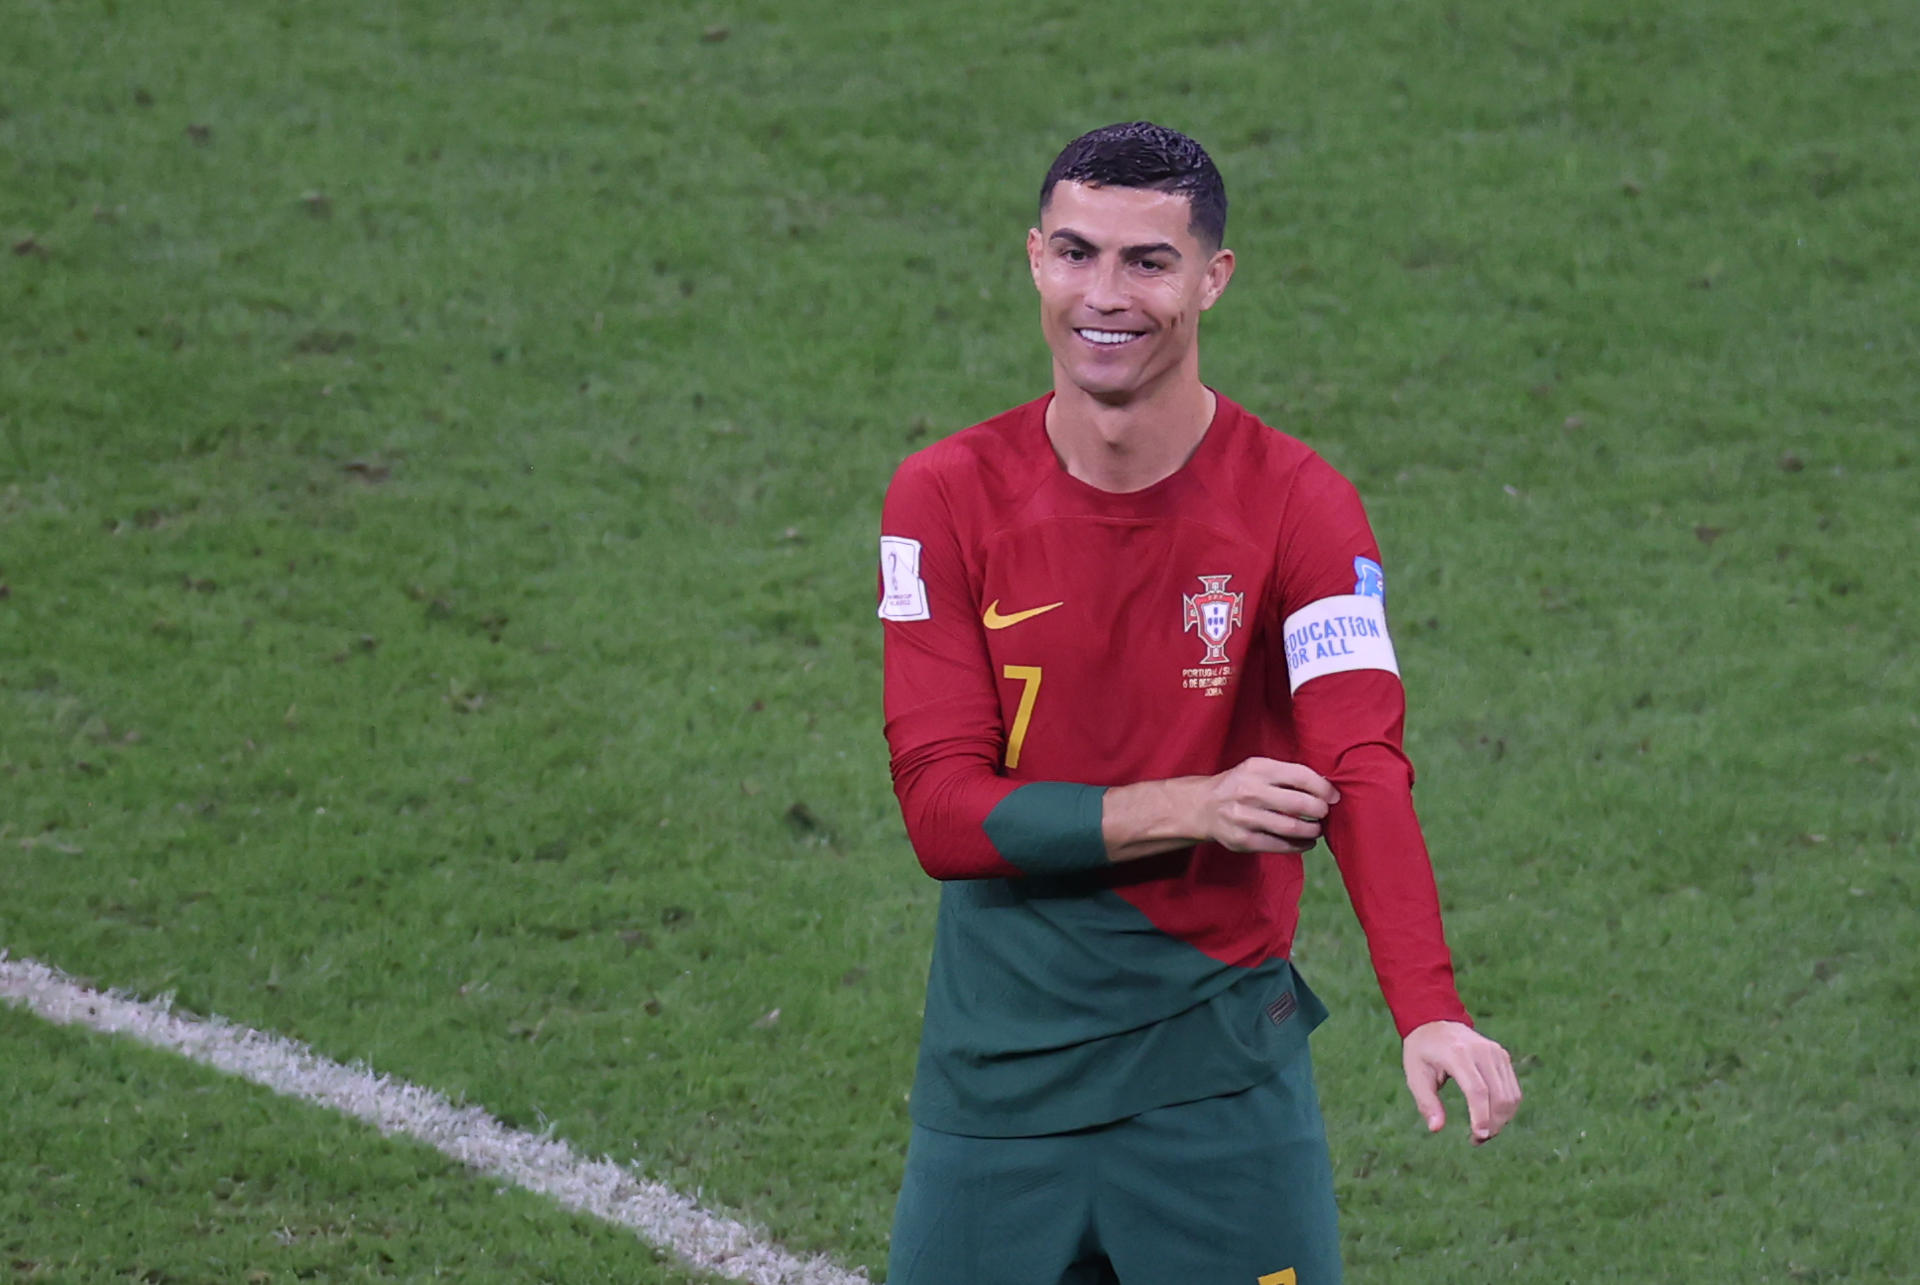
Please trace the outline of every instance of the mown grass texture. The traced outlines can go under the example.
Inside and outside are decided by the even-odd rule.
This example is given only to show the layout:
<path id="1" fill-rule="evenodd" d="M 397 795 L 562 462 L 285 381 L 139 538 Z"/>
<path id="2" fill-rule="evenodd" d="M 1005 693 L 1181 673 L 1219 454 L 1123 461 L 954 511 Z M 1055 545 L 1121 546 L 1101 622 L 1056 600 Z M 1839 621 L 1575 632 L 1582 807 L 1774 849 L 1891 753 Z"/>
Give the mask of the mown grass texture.
<path id="1" fill-rule="evenodd" d="M 1524 1060 L 1528 1107 L 1493 1150 L 1420 1138 L 1357 937 L 1328 870 L 1312 881 L 1299 959 L 1338 1013 L 1317 1041 L 1355 1280 L 1889 1280 L 1913 1275 L 1914 954 L 1916 469 L 1915 105 L 1899 79 L 1920 51 L 1920 20 L 1897 4 L 1558 4 L 1509 13 L 1428 4 L 1162 11 L 792 7 L 336 10 L 17 5 L 0 80 L 0 344 L 0 947 L 300 1038 L 626 1159 L 846 1262 L 881 1267 L 934 891 L 912 868 L 884 781 L 870 559 L 879 492 L 902 453 L 1045 387 L 1019 247 L 1040 170 L 1067 136 L 1113 118 L 1162 118 L 1208 143 L 1229 179 L 1240 276 L 1207 327 L 1207 377 L 1357 479 L 1385 544 L 1421 796 L 1470 1005 Z M 37 1155 L 78 1199 L 41 1199 L 49 1176 L 8 1159 L 7 1254 L 98 1276 L 195 1261 L 125 1202 L 124 1140 L 77 1125 L 94 1100 L 137 1101 L 184 1081 L 287 1167 L 352 1131 L 271 1125 L 290 1105 L 9 1018 L 0 1045 L 13 1083 L 71 1080 L 84 1095 L 16 1094 L 1 1155 Z M 354 1189 L 424 1246 L 452 1182 L 388 1176 L 377 1160 L 272 1216 L 326 1225 Z M 196 1129 L 140 1191 L 167 1226 L 190 1222 L 230 1136 Z M 554 1279 L 630 1279 L 651 1256 L 625 1238 L 587 1233 Z M 530 1254 L 580 1227 L 524 1202 L 484 1252 Z M 371 1273 L 427 1274 L 434 1249 Z"/>
<path id="2" fill-rule="evenodd" d="M 688 1279 L 656 1255 L 636 1251 L 627 1233 L 586 1218 L 563 1218 L 542 1198 L 467 1178 L 461 1167 L 423 1148 L 397 1142 L 262 1091 L 246 1091 L 220 1075 L 126 1042 L 46 1029 L 36 1018 L 0 1010 L 10 1048 L 22 1040 L 42 1055 L 14 1060 L 0 1091 L 8 1116 L 9 1225 L 23 1243 L 9 1248 L 8 1279 L 187 1281 L 450 1279 L 509 1282 L 590 1279 L 620 1261 L 623 1279 L 652 1283 Z"/>

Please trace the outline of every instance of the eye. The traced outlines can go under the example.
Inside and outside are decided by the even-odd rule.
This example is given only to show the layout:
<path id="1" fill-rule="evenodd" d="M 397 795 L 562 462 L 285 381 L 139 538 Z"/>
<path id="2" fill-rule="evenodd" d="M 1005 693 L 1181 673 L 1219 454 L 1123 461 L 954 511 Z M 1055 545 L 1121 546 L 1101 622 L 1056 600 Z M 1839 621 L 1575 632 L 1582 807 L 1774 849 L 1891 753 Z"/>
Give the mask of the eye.
<path id="1" fill-rule="evenodd" d="M 1086 260 L 1089 256 L 1086 250 L 1075 247 L 1069 247 L 1063 250 L 1063 257 L 1070 262 L 1078 263 Z"/>
<path id="2" fill-rule="evenodd" d="M 1137 266 L 1143 271 L 1150 273 L 1156 273 L 1162 271 L 1166 265 L 1161 261 L 1154 259 L 1142 259 L 1137 261 Z"/>

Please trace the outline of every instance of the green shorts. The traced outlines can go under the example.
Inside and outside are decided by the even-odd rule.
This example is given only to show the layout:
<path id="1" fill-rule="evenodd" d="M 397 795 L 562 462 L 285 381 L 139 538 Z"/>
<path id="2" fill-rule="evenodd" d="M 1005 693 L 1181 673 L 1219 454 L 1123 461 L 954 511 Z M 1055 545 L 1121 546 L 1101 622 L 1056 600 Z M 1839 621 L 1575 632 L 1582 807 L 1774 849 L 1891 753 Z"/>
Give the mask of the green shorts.
<path id="1" fill-rule="evenodd" d="M 1038 1137 L 979 1138 L 914 1128 L 895 1216 L 887 1281 L 897 1285 L 1338 1285 L 1341 1267 L 1331 1165 L 1308 1056 L 1303 1052 L 1271 1080 L 1239 1093 L 1163 1108 L 1091 1129 Z"/>

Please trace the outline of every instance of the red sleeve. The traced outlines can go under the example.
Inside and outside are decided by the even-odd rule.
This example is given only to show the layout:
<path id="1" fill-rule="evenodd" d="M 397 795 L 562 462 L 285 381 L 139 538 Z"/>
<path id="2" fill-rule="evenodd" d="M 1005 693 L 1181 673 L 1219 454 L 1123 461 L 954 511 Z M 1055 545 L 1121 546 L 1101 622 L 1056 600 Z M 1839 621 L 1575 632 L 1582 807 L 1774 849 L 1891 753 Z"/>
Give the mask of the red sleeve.
<path id="1" fill-rule="evenodd" d="M 998 774 L 1005 744 L 1001 708 L 966 558 L 947 498 L 923 454 L 903 462 L 888 490 L 881 522 L 880 613 L 884 628 L 885 713 L 893 782 L 912 845 L 926 873 L 940 879 L 1016 876 L 1022 872 L 1002 857 L 982 828 L 987 817 L 1018 785 Z"/>
<path id="2" fill-rule="evenodd" d="M 1292 719 L 1302 761 L 1337 785 L 1342 799 L 1332 812 L 1325 832 L 1367 941 L 1377 979 L 1401 1037 L 1430 1020 L 1471 1021 L 1456 989 L 1430 861 L 1412 801 L 1413 769 L 1402 748 L 1405 702 L 1402 680 L 1391 669 L 1366 667 L 1307 677 L 1293 694 Z M 1356 490 L 1329 466 L 1315 458 L 1297 479 L 1283 523 L 1280 599 L 1283 618 L 1328 598 L 1384 595 L 1379 551 Z"/>

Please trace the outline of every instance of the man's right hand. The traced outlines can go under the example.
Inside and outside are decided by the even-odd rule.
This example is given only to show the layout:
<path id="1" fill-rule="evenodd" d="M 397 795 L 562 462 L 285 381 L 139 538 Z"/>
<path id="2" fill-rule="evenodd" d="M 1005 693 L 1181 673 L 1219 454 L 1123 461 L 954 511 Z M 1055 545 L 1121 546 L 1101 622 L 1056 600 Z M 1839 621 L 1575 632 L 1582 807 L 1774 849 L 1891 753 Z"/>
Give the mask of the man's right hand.
<path id="1" fill-rule="evenodd" d="M 1325 819 L 1341 795 L 1331 783 L 1304 765 L 1255 756 L 1205 781 L 1196 828 L 1209 840 L 1235 852 L 1276 851 L 1303 853 L 1314 846 L 1322 834 Z"/>
<path id="2" fill-rule="evenodd" d="M 1102 827 L 1111 861 L 1124 862 L 1175 850 L 1201 842 L 1214 842 L 1234 852 L 1305 852 L 1317 843 L 1329 810 L 1341 797 L 1333 784 L 1304 765 L 1255 756 L 1218 775 L 1176 778 L 1111 788 L 1104 794 Z"/>

